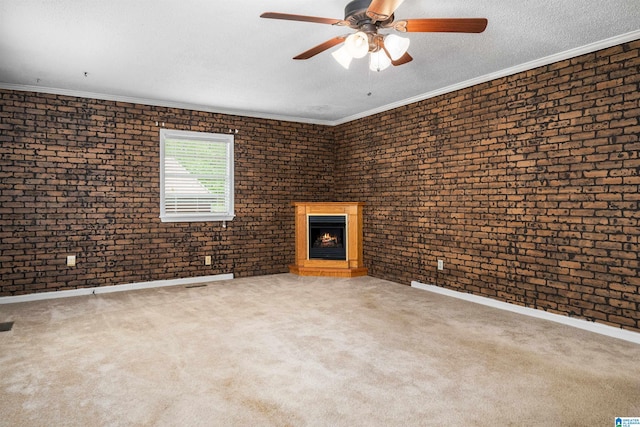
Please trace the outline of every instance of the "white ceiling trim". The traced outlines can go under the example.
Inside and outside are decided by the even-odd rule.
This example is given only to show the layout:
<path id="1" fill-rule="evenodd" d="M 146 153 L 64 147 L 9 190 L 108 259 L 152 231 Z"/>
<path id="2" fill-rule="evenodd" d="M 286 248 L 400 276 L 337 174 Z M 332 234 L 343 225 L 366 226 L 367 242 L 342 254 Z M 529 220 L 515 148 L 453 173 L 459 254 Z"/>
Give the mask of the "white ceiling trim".
<path id="1" fill-rule="evenodd" d="M 0 89 L 45 93 L 59 95 L 147 105 L 171 108 L 200 111 L 238 116 L 332 126 L 336 126 L 410 104 L 496 79 L 593 52 L 620 44 L 640 39 L 640 30 L 637 30 L 572 49 L 475 78 L 471 79 L 433 91 L 363 112 L 334 121 L 322 120 L 315 120 L 307 118 L 248 111 L 217 108 L 195 104 L 165 101 L 155 99 L 124 96 L 31 85 L 24 85 L 4 83 L 0 82 Z"/>
<path id="2" fill-rule="evenodd" d="M 146 105 L 170 108 L 208 112 L 219 114 L 225 114 L 246 117 L 250 117 L 275 120 L 327 125 L 332 125 L 332 123 L 327 121 L 296 117 L 271 114 L 241 110 L 237 110 L 217 108 L 196 104 L 166 101 L 149 98 L 132 97 L 66 89 L 39 86 L 35 85 L 27 85 L 11 84 L 0 82 L 0 89 L 41 93 L 102 100 Z"/>
<path id="3" fill-rule="evenodd" d="M 538 67 L 547 65 L 593 52 L 620 44 L 633 41 L 640 39 L 640 30 L 638 30 L 565 51 L 542 58 L 468 80 L 433 91 L 374 109 L 370 110 L 332 122 L 331 125 L 338 125 L 386 111 L 455 91 L 493 80 L 533 69 Z"/>

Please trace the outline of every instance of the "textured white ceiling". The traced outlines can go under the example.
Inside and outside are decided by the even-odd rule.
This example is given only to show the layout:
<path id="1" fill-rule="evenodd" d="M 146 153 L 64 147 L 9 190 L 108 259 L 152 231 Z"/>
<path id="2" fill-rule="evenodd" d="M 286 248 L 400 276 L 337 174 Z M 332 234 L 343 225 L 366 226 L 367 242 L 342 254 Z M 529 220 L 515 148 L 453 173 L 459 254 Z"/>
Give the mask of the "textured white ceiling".
<path id="1" fill-rule="evenodd" d="M 345 0 L 253 0 L 219 1 L 187 0 L 0 0 L 0 87 L 116 99 L 245 115 L 326 124 L 338 124 L 451 90 L 623 42 L 640 39 L 640 0 L 405 0 L 396 12 L 396 19 L 418 18 L 485 17 L 490 23 L 482 34 L 410 33 L 412 62 L 377 73 L 369 71 L 366 59 L 355 60 L 348 71 L 336 63 L 330 54 L 336 47 L 305 61 L 293 61 L 292 57 L 328 39 L 351 32 L 348 28 L 313 23 L 260 19 L 259 14 L 268 11 L 343 19 Z"/>

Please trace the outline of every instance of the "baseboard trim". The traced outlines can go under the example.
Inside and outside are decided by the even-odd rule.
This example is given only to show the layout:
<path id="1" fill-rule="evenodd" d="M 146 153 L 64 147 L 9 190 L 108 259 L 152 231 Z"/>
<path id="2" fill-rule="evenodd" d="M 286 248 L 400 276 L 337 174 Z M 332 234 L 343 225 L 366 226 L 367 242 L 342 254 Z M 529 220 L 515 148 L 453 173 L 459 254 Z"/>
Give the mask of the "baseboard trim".
<path id="1" fill-rule="evenodd" d="M 0 304 L 7 304 L 70 297 L 117 292 L 155 288 L 182 285 L 196 284 L 215 281 L 230 280 L 234 278 L 233 273 L 225 274 L 176 279 L 133 283 L 101 287 L 82 288 L 78 289 L 47 292 L 13 296 L 0 297 Z"/>
<path id="2" fill-rule="evenodd" d="M 495 308 L 533 317 L 555 322 L 615 338 L 640 344 L 640 333 L 635 332 L 585 320 L 547 312 L 543 310 L 525 307 L 472 294 L 457 291 L 423 283 L 412 281 L 411 287 L 463 300 L 488 306 Z"/>

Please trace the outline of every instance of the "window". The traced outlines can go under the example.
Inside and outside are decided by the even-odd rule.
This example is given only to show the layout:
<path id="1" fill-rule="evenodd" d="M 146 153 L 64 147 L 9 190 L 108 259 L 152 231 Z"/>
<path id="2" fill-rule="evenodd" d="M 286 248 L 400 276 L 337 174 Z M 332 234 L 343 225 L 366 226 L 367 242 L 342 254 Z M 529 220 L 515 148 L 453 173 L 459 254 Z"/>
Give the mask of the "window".
<path id="1" fill-rule="evenodd" d="M 219 134 L 161 129 L 160 134 L 160 217 L 163 222 L 194 221 L 223 221 L 232 220 L 234 216 L 234 157 L 233 152 L 234 136 L 229 134 Z"/>

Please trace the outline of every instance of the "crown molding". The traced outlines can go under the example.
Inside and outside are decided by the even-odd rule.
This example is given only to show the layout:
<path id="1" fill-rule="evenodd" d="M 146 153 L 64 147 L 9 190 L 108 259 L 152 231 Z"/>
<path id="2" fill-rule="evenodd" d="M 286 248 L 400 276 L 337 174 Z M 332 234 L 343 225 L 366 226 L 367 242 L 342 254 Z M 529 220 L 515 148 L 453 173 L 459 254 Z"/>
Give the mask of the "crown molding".
<path id="1" fill-rule="evenodd" d="M 221 114 L 262 119 L 303 123 L 325 125 L 331 126 L 333 122 L 329 121 L 302 117 L 272 114 L 247 110 L 227 109 L 219 107 L 197 104 L 170 101 L 151 98 L 135 97 L 126 96 L 68 89 L 33 85 L 24 85 L 0 82 L 0 89 L 12 90 L 26 92 L 32 92 L 109 101 L 120 102 L 186 110 L 199 111 Z"/>
<path id="2" fill-rule="evenodd" d="M 336 126 L 408 105 L 417 102 L 469 87 L 543 66 L 628 42 L 640 39 L 640 29 L 620 35 L 544 57 L 451 85 L 429 92 L 388 104 L 335 120 L 325 120 L 294 116 L 273 114 L 255 111 L 247 111 L 197 104 L 168 101 L 150 98 L 143 98 L 48 87 L 5 83 L 0 82 L 0 89 L 47 93 L 51 94 L 129 103 L 207 112 L 262 119 L 293 122 L 331 126 Z"/>
<path id="3" fill-rule="evenodd" d="M 471 79 L 406 99 L 390 104 L 356 114 L 339 120 L 332 123 L 333 126 L 339 125 L 404 106 L 448 93 L 467 88 L 472 86 L 533 69 L 542 66 L 569 59 L 628 42 L 634 41 L 640 39 L 640 30 L 637 30 L 572 49 L 524 63 Z"/>

